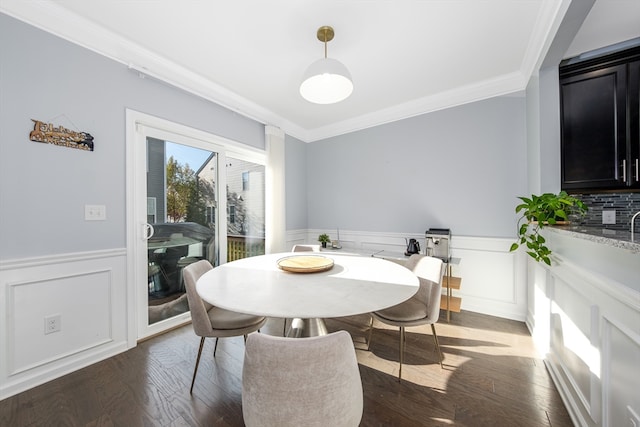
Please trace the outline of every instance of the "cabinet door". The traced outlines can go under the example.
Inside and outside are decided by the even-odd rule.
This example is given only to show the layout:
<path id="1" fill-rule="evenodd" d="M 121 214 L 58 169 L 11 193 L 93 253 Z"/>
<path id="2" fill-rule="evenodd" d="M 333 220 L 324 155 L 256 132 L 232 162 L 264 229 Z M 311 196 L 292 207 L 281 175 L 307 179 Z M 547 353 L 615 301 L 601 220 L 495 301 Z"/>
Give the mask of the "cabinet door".
<path id="1" fill-rule="evenodd" d="M 626 130 L 626 89 L 627 65 L 623 64 L 562 78 L 560 82 L 561 98 L 561 142 L 562 188 L 568 190 L 578 190 L 612 188 L 625 188 L 626 184 L 623 179 L 623 161 L 627 157 Z"/>
<path id="2" fill-rule="evenodd" d="M 628 180 L 632 188 L 640 188 L 640 60 L 629 63 L 628 68 L 628 88 L 629 116 L 629 160 Z"/>

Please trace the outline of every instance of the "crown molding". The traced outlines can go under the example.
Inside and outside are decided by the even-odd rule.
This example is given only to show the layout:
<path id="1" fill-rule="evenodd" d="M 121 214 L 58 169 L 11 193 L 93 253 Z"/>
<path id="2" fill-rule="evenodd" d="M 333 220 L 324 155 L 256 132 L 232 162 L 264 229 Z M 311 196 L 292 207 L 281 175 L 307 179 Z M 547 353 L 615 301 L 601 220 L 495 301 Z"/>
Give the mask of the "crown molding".
<path id="1" fill-rule="evenodd" d="M 3 0 L 0 4 L 1 12 L 68 41 L 120 63 L 137 72 L 140 77 L 150 77 L 169 84 L 224 107 L 263 124 L 273 124 L 279 127 L 289 129 L 295 134 L 304 135 L 305 131 L 291 122 L 196 73 L 166 58 L 156 54 L 107 29 L 87 20 L 49 0 L 37 1 Z"/>
<path id="2" fill-rule="evenodd" d="M 471 85 L 461 87 L 405 103 L 370 114 L 357 117 L 353 119 L 340 122 L 324 127 L 315 129 L 309 132 L 307 142 L 313 142 L 388 123 L 401 120 L 444 109 L 499 96 L 507 95 L 522 91 L 526 88 L 527 81 L 519 71 L 496 78 L 484 81 Z"/>
<path id="3" fill-rule="evenodd" d="M 551 0 L 547 0 L 543 3 L 537 18 L 532 36 L 529 41 L 521 67 L 521 71 L 528 81 L 531 76 L 539 70 L 543 62 L 549 51 L 560 26 L 571 3 L 571 0 L 563 0 L 559 1 Z"/>
<path id="4" fill-rule="evenodd" d="M 306 129 L 263 107 L 162 56 L 155 54 L 123 37 L 93 23 L 71 12 L 50 0 L 33 1 L 13 0 L 3 0 L 0 4 L 1 12 L 125 65 L 143 77 L 153 78 L 219 105 L 257 122 L 278 127 L 287 134 L 304 142 L 313 142 L 451 107 L 524 90 L 530 76 L 533 60 L 527 57 L 521 72 L 509 74 L 493 79 L 454 89 L 326 126 L 313 129 Z M 554 1 L 548 0 L 539 18 L 543 22 L 561 9 Z M 538 39 L 529 46 L 528 52 L 533 51 L 532 46 L 540 46 Z M 546 28 L 537 32 L 536 37 L 544 37 Z"/>

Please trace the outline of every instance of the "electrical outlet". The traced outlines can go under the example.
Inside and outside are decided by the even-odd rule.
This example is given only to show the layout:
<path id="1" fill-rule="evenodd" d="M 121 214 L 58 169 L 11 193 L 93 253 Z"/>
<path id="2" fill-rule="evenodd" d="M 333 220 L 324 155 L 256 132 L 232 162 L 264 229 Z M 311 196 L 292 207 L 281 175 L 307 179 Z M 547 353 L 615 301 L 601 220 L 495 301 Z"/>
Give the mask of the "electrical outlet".
<path id="1" fill-rule="evenodd" d="M 85 205 L 85 220 L 90 221 L 95 221 L 106 220 L 106 205 Z"/>
<path id="2" fill-rule="evenodd" d="M 616 224 L 616 211 L 614 210 L 603 210 L 602 213 L 602 224 Z"/>
<path id="3" fill-rule="evenodd" d="M 61 331 L 61 315 L 57 314 L 56 315 L 46 316 L 44 319 L 45 328 L 43 333 L 48 334 Z"/>

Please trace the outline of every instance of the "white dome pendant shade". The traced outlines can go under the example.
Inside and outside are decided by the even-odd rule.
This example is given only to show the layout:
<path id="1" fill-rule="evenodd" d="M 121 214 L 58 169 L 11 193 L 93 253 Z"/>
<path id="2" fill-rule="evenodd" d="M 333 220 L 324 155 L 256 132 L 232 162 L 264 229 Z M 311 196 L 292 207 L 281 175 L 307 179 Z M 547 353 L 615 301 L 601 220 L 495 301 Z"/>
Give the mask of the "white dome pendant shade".
<path id="1" fill-rule="evenodd" d="M 300 92 L 303 97 L 311 102 L 319 104 L 330 104 L 339 102 L 349 97 L 353 90 L 353 85 L 350 74 L 346 67 L 340 62 L 334 59 L 326 58 L 322 58 L 311 64 L 307 69 L 304 75 L 300 88 Z"/>
<path id="2" fill-rule="evenodd" d="M 333 39 L 334 33 L 333 29 L 328 26 L 324 26 L 318 29 L 317 36 L 319 40 L 325 43 L 325 57 L 316 61 L 309 66 L 305 72 L 300 87 L 300 93 L 304 98 L 310 102 L 318 104 L 331 104 L 339 102 L 350 96 L 353 90 L 353 85 L 350 73 L 346 67 L 340 62 L 334 59 L 327 58 L 327 42 Z"/>

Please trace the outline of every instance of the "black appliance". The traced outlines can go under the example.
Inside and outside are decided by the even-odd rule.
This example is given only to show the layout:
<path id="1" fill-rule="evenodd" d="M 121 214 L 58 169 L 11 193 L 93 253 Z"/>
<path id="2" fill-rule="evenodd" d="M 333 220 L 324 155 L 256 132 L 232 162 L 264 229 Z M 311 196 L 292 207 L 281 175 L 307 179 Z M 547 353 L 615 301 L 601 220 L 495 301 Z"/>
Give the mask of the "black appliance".
<path id="1" fill-rule="evenodd" d="M 407 248 L 405 252 L 405 256 L 409 256 L 413 254 L 417 254 L 420 253 L 420 246 L 417 240 L 413 238 L 412 238 L 410 239 L 409 239 L 407 244 Z"/>

